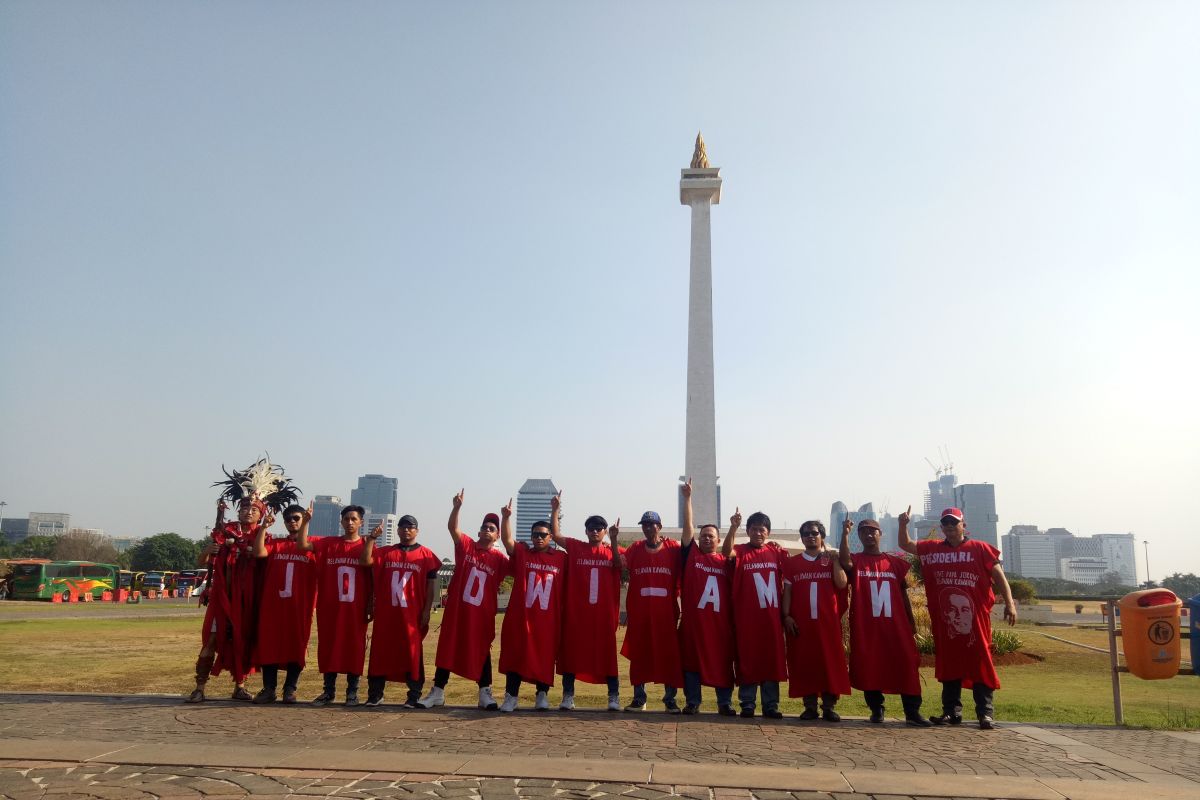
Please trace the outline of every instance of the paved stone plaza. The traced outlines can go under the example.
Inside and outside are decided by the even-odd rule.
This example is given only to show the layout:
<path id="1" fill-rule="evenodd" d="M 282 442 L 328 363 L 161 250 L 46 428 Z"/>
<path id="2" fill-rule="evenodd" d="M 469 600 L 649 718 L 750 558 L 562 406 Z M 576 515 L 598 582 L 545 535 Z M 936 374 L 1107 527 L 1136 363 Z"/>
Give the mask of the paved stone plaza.
<path id="1" fill-rule="evenodd" d="M 838 725 L 718 717 L 710 714 L 689 718 L 650 712 L 636 715 L 595 711 L 501 714 L 460 708 L 413 712 L 393 705 L 372 709 L 254 706 L 221 700 L 190 707 L 175 698 L 0 694 L 0 796 L 19 799 L 49 796 L 113 798 L 291 796 L 474 798 L 550 798 L 598 800 L 617 795 L 644 800 L 680 795 L 698 800 L 800 800 L 895 797 L 1019 798 L 1023 800 L 1193 798 L 1200 795 L 1200 733 L 1005 724 L 990 734 L 972 726 L 914 731 L 893 718 L 881 727 L 851 718 Z"/>

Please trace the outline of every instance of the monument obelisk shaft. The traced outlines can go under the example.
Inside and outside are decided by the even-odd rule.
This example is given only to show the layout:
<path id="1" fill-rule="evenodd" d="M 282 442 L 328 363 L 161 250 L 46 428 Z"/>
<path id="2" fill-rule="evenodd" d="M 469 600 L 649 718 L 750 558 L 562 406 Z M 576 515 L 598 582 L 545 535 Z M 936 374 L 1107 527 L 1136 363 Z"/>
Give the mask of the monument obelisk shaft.
<path id="1" fill-rule="evenodd" d="M 681 170 L 680 201 L 691 208 L 691 225 L 685 473 L 692 481 L 693 518 L 697 526 L 711 522 L 720 526 L 715 447 L 715 407 L 712 298 L 711 229 L 711 206 L 720 202 L 721 188 L 720 170 L 709 166 L 702 136 L 698 134 L 690 168 Z"/>

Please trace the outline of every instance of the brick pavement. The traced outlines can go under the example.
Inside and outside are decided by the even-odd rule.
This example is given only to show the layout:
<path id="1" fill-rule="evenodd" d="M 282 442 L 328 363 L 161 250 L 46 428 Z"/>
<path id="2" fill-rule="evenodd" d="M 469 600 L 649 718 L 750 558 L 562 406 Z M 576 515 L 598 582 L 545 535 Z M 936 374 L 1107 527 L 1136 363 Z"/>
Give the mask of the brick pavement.
<path id="1" fill-rule="evenodd" d="M 1099 728 L 1007 726 L 989 734 L 972 727 L 913 730 L 894 720 L 880 727 L 855 719 L 839 724 L 731 719 L 706 714 L 691 718 L 582 711 L 502 715 L 458 708 L 414 712 L 395 706 L 371 709 L 257 706 L 221 701 L 188 707 L 175 698 L 0 694 L 0 749 L 0 796 L 17 797 L 68 795 L 114 797 L 336 795 L 457 798 L 562 797 L 566 800 L 599 800 L 611 794 L 647 800 L 679 794 L 698 800 L 797 800 L 782 790 L 803 790 L 801 800 L 838 800 L 894 793 L 909 796 L 1019 797 L 1028 800 L 1113 797 L 1195 796 L 1200 790 L 1196 734 Z M 197 759 L 214 766 L 194 768 Z"/>

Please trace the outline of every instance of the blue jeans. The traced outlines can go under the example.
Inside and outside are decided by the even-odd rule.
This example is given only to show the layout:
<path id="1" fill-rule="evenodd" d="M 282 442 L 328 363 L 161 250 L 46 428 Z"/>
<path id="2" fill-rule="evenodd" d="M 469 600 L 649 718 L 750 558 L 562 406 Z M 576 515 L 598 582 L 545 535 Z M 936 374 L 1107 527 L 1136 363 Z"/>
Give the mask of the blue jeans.
<path id="1" fill-rule="evenodd" d="M 644 705 L 647 701 L 646 684 L 635 684 L 633 688 L 633 701 L 635 704 L 640 703 Z M 678 687 L 670 686 L 664 686 L 663 703 L 674 701 L 678 692 Z"/>
<path id="2" fill-rule="evenodd" d="M 738 689 L 738 697 L 740 705 L 743 710 L 754 710 L 756 705 L 756 694 L 761 694 L 762 705 L 764 711 L 773 711 L 778 710 L 780 694 L 779 681 L 764 681 L 759 684 L 743 684 Z"/>
<path id="3" fill-rule="evenodd" d="M 684 671 L 684 689 L 686 704 L 700 706 L 702 701 L 701 678 L 700 673 Z M 719 706 L 731 706 L 733 687 L 714 687 L 717 702 Z"/>

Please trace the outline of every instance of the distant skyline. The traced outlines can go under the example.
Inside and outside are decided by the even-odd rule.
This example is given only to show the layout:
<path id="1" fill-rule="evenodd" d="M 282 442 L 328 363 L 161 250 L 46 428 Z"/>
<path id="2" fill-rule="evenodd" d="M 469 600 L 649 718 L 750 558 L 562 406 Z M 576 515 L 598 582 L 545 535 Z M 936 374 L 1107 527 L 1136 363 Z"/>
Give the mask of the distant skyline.
<path id="1" fill-rule="evenodd" d="M 209 4 L 60 2 L 0 4 L 0 440 L 0 496 L 7 516 L 54 510 L 123 538 L 170 530 L 197 538 L 212 519 L 221 464 L 244 466 L 268 451 L 307 493 L 349 497 L 359 474 L 396 476 L 400 512 L 418 516 L 424 542 L 445 555 L 451 496 L 465 486 L 464 530 L 514 497 L 526 476 L 550 476 L 563 491 L 566 531 L 577 537 L 591 512 L 630 524 L 648 507 L 672 518 L 684 449 L 689 214 L 677 192 L 698 129 L 724 182 L 712 229 L 716 457 L 724 515 L 763 509 L 780 525 L 827 518 L 833 500 L 918 511 L 939 445 L 950 448 L 960 483 L 995 483 L 999 531 L 1024 522 L 1086 534 L 1132 532 L 1149 546 L 1152 573 L 1200 572 L 1200 534 L 1190 507 L 1200 481 L 1200 378 L 1193 364 L 1200 349 L 1200 147 L 1200 7 L 1193 3 L 665 3 L 601 6 L 541 2 L 428 4 L 320 2 Z"/>

